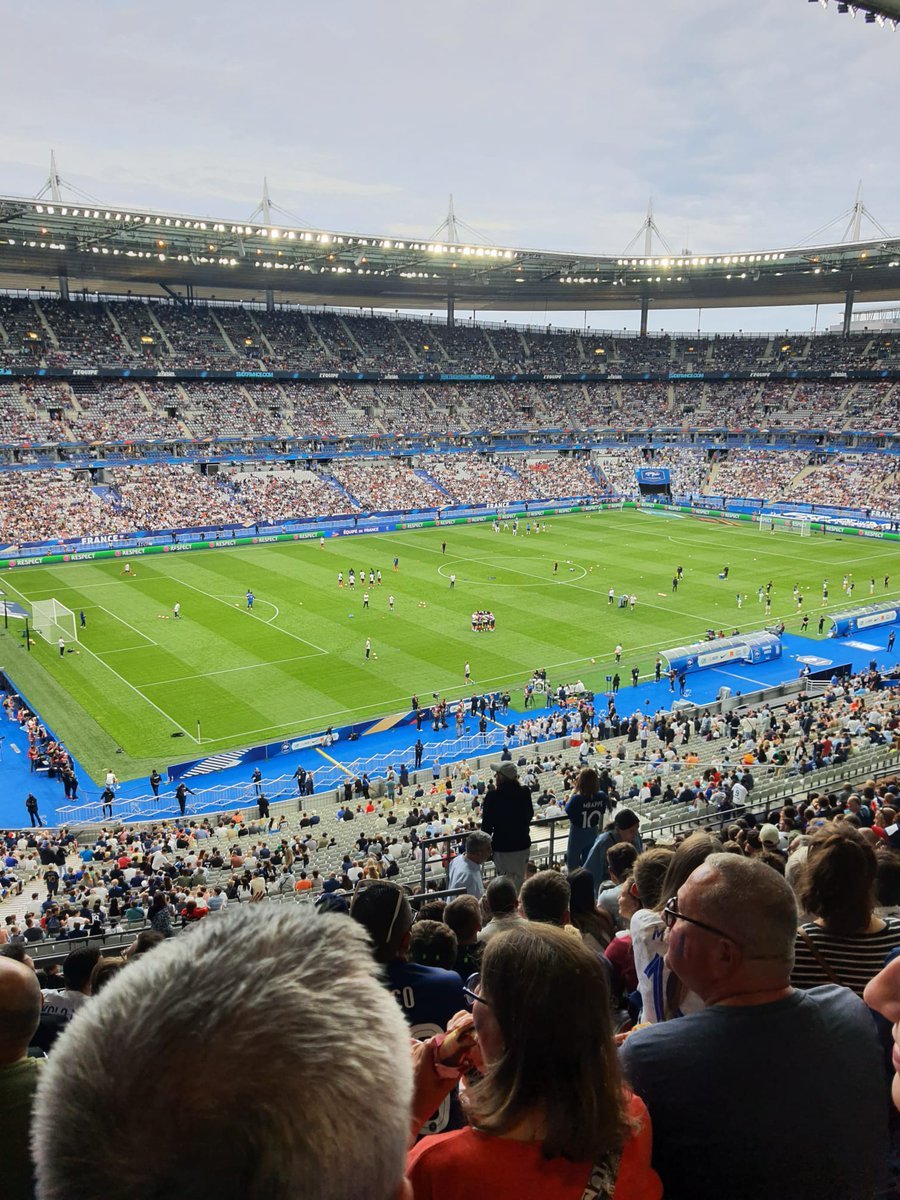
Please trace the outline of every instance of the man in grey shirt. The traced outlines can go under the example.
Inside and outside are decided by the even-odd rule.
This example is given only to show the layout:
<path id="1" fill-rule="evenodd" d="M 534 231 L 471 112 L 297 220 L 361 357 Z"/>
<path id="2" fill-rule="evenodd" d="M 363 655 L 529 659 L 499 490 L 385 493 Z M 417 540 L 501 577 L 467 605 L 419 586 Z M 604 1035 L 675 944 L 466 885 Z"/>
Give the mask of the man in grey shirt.
<path id="1" fill-rule="evenodd" d="M 869 1010 L 850 990 L 832 984 L 800 992 L 790 986 L 797 918 L 793 893 L 781 875 L 760 861 L 717 853 L 693 872 L 662 912 L 669 931 L 665 963 L 707 1006 L 701 1011 L 639 1030 L 627 1038 L 620 1056 L 631 1087 L 647 1104 L 653 1127 L 653 1163 L 668 1200 L 871 1200 L 884 1180 L 888 1152 L 885 1066 Z M 785 1115 L 815 1114 L 803 1124 L 801 1140 L 786 1135 Z"/>
<path id="2" fill-rule="evenodd" d="M 479 900 L 484 894 L 484 885 L 481 866 L 492 856 L 492 838 L 482 831 L 473 831 L 467 835 L 464 855 L 458 855 L 451 861 L 448 874 L 448 888 L 453 889 L 463 888 L 468 894 Z"/>

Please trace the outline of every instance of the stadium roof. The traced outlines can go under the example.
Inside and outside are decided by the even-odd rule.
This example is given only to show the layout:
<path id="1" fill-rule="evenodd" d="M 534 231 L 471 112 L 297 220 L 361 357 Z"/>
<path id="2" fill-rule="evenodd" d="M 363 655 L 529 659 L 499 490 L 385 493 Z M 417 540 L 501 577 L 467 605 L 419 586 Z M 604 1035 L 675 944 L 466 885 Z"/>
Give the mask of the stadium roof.
<path id="1" fill-rule="evenodd" d="M 900 0 L 835 0 L 837 11 L 843 14 L 849 14 L 854 17 L 859 14 L 863 15 L 866 22 L 873 24 L 877 23 L 883 25 L 889 21 L 895 30 L 900 20 Z M 817 0 L 823 7 L 827 7 L 827 0 Z"/>
<path id="2" fill-rule="evenodd" d="M 365 235 L 92 205 L 0 196 L 0 288 L 58 289 L 60 276 L 67 278 L 69 290 L 115 295 L 172 295 L 262 302 L 270 291 L 276 302 L 392 309 L 440 309 L 451 294 L 457 307 L 486 310 L 624 310 L 643 306 L 669 309 L 836 303 L 852 290 L 857 301 L 900 301 L 900 238 L 726 254 L 666 255 L 571 253 Z"/>

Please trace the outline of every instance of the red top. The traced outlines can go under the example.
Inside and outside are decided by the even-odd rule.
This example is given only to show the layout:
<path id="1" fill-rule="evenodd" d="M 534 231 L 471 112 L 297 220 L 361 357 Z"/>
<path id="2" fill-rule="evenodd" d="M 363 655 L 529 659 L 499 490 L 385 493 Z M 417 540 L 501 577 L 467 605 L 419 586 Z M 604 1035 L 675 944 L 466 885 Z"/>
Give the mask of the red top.
<path id="1" fill-rule="evenodd" d="M 415 1200 L 472 1200 L 472 1196 L 490 1196 L 492 1200 L 520 1200 L 524 1197 L 538 1197 L 542 1200 L 580 1200 L 589 1180 L 593 1164 L 589 1162 L 576 1163 L 563 1158 L 543 1159 L 539 1142 L 507 1139 L 466 1129 L 425 1137 L 410 1150 L 407 1162 L 407 1175 L 412 1184 Z M 661 1200 L 662 1184 L 651 1166 L 652 1140 L 649 1116 L 642 1100 L 629 1095 L 628 1115 L 640 1122 L 640 1127 L 624 1147 L 613 1200 Z"/>

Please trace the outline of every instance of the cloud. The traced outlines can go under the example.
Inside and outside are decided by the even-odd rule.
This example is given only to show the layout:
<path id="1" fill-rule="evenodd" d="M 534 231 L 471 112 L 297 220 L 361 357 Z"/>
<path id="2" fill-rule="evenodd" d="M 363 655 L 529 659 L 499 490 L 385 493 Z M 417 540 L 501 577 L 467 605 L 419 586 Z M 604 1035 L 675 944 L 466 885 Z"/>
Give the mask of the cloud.
<path id="1" fill-rule="evenodd" d="M 640 228 L 651 194 L 658 223 L 670 245 L 706 253 L 794 245 L 851 206 L 858 178 L 865 180 L 867 204 L 886 227 L 899 229 L 900 172 L 895 145 L 896 41 L 888 32 L 803 3 L 780 0 L 644 0 L 638 7 L 585 0 L 521 0 L 514 6 L 463 0 L 445 8 L 399 0 L 380 6 L 345 0 L 315 7 L 275 0 L 253 7 L 231 0 L 156 1 L 152 10 L 134 0 L 47 0 L 40 29 L 23 6 L 5 15 L 5 44 L 23 49 L 5 58 L 0 101 L 17 118 L 0 132 L 5 192 L 34 193 L 46 176 L 49 148 L 57 148 L 62 175 L 104 201 L 244 218 L 256 207 L 267 175 L 273 200 L 314 226 L 361 232 L 427 236 L 440 225 L 452 191 L 460 218 L 492 240 L 518 246 L 619 253 Z"/>

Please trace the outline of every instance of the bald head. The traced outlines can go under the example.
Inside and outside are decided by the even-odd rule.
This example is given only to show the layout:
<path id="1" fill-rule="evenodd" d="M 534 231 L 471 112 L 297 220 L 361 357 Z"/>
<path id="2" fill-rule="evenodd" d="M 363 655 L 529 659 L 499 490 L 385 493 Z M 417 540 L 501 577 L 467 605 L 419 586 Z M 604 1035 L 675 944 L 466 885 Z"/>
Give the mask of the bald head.
<path id="1" fill-rule="evenodd" d="M 41 1008 L 41 992 L 34 970 L 29 966 L 5 957 L 0 957 L 0 1065 L 8 1065 L 24 1057 L 40 1020 Z"/>
<path id="2" fill-rule="evenodd" d="M 695 992 L 707 1005 L 721 1003 L 764 1003 L 789 990 L 797 923 L 796 906 L 792 891 L 781 875 L 763 862 L 722 852 L 710 856 L 677 890 L 677 913 L 668 934 L 665 962 L 687 988 Z"/>
<path id="3" fill-rule="evenodd" d="M 693 894 L 694 908 L 691 914 L 716 926 L 740 943 L 747 957 L 771 962 L 781 960 L 789 973 L 792 968 L 797 926 L 797 910 L 794 895 L 783 876 L 758 860 L 719 852 L 710 856 L 689 878 L 697 887 Z"/>

